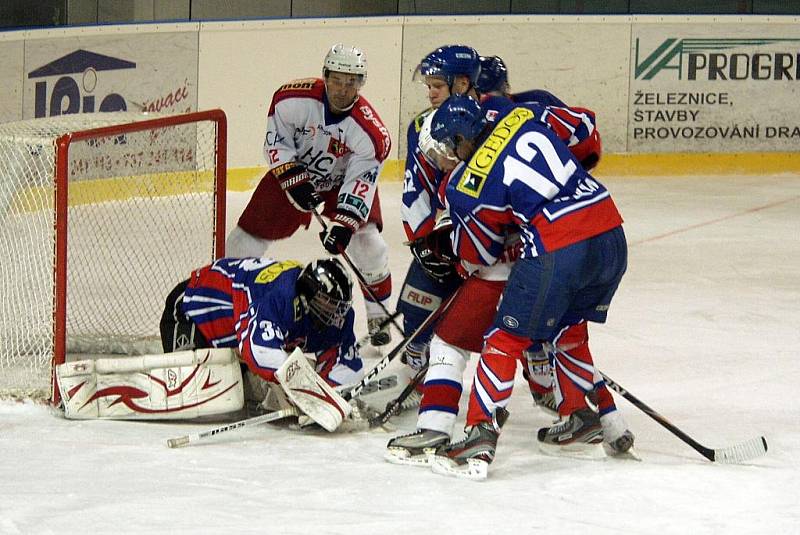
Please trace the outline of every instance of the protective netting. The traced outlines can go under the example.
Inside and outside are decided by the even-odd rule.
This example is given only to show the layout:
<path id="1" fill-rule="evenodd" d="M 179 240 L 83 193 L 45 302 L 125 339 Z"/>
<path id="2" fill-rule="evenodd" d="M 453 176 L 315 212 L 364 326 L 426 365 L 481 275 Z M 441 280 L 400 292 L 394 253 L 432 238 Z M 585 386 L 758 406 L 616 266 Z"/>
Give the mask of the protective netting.
<path id="1" fill-rule="evenodd" d="M 217 122 L 207 120 L 179 125 L 161 126 L 72 142 L 69 149 L 68 168 L 67 294 L 66 327 L 68 352 L 98 354 L 160 352 L 158 325 L 166 295 L 195 268 L 213 260 L 215 243 Z M 54 350 L 55 205 L 56 139 L 66 133 L 153 119 L 152 115 L 103 112 L 0 124 L 0 352 L 0 396 L 42 397 L 50 392 L 50 365 Z"/>

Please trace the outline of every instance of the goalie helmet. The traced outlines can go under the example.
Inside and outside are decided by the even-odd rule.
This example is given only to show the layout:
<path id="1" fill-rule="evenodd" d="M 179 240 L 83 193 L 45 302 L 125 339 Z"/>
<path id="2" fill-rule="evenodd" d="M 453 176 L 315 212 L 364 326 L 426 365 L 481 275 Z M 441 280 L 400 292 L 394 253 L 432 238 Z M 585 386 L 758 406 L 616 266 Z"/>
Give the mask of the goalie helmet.
<path id="1" fill-rule="evenodd" d="M 507 68 L 502 59 L 497 56 L 491 56 L 489 57 L 480 57 L 480 63 L 481 67 L 479 76 L 475 84 L 476 89 L 479 93 L 483 94 L 495 91 L 503 93 L 507 92 L 508 76 Z"/>
<path id="2" fill-rule="evenodd" d="M 326 326 L 334 326 L 341 329 L 346 317 L 352 306 L 352 293 L 353 285 L 349 275 L 338 259 L 334 258 L 326 258 L 312 261 L 302 270 L 296 284 L 298 293 L 304 301 L 313 318 L 320 323 Z"/>
<path id="3" fill-rule="evenodd" d="M 460 136 L 465 139 L 472 140 L 478 137 L 486 124 L 485 116 L 478 102 L 471 97 L 463 95 L 452 95 L 434 113 L 431 129 L 431 135 L 433 139 L 443 144 L 455 152 L 457 143 L 456 136 Z"/>
<path id="4" fill-rule="evenodd" d="M 448 45 L 439 48 L 428 54 L 418 66 L 413 79 L 422 82 L 426 76 L 437 76 L 442 78 L 447 82 L 448 86 L 452 88 L 456 76 L 465 76 L 469 78 L 470 83 L 474 86 L 479 76 L 481 66 L 478 53 L 474 48 L 464 45 Z"/>
<path id="5" fill-rule="evenodd" d="M 333 71 L 359 75 L 361 78 L 362 85 L 366 80 L 367 76 L 367 61 L 365 53 L 359 48 L 339 43 L 332 46 L 324 59 L 323 76 L 327 77 L 329 71 Z"/>

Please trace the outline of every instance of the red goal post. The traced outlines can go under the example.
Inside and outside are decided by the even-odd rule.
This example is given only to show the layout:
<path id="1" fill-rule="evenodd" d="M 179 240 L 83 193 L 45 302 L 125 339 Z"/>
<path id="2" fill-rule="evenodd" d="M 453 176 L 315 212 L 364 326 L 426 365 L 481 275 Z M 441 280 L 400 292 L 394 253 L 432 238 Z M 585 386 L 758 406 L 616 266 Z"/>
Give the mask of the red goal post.
<path id="1" fill-rule="evenodd" d="M 0 396 L 43 398 L 42 379 L 46 377 L 50 401 L 59 403 L 58 389 L 54 387 L 54 369 L 71 355 L 133 354 L 160 351 L 158 325 L 167 293 L 196 268 L 224 255 L 227 121 L 221 109 L 167 116 L 120 113 L 81 114 L 0 124 L 0 149 L 11 156 L 0 158 L 0 179 L 7 185 L 0 191 L 0 250 L 22 269 L 1 268 L 0 290 L 10 297 L 0 300 L 0 335 L 6 339 L 0 352 Z"/>

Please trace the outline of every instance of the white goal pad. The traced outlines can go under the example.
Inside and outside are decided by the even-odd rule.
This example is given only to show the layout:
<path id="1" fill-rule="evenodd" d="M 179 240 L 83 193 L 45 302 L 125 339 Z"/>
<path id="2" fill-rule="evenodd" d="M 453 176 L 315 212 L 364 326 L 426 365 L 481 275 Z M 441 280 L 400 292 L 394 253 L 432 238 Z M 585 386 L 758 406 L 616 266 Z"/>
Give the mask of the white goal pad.
<path id="1" fill-rule="evenodd" d="M 237 356 L 233 349 L 202 349 L 164 354 L 76 361 L 58 365 L 56 369 L 57 382 L 67 419 L 122 419 L 145 420 L 186 419 L 228 413 L 240 410 L 244 403 L 241 369 Z"/>
<path id="2" fill-rule="evenodd" d="M 352 408 L 348 402 L 320 377 L 310 365 L 300 349 L 296 348 L 289 357 L 276 372 L 275 376 L 293 403 L 304 413 L 329 432 L 335 431 L 344 419 L 350 415 Z"/>

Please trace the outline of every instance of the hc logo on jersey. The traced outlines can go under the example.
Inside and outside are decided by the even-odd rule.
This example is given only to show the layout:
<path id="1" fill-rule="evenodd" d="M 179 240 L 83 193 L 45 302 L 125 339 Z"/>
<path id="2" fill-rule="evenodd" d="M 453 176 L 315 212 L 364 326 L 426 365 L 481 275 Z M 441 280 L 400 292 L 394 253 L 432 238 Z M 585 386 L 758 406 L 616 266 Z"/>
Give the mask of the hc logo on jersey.
<path id="1" fill-rule="evenodd" d="M 79 49 L 28 73 L 28 79 L 44 79 L 35 83 L 34 113 L 36 118 L 65 114 L 120 111 L 127 111 L 126 100 L 116 92 L 103 95 L 98 108 L 96 101 L 98 96 L 95 92 L 98 87 L 98 72 L 136 68 L 136 63 Z M 46 78 L 58 77 L 50 88 Z"/>

